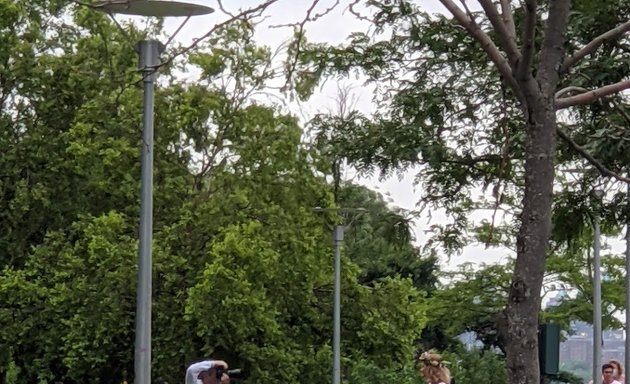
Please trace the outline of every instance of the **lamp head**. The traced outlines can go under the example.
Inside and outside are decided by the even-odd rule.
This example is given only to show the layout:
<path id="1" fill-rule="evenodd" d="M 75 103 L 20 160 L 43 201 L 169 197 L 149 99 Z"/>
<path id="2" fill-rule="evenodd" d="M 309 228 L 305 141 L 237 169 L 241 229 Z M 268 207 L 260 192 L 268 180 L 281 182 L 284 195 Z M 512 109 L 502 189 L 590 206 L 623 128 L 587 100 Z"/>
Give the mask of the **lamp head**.
<path id="1" fill-rule="evenodd" d="M 202 5 L 170 0 L 110 0 L 95 5 L 96 8 L 114 14 L 119 14 L 154 17 L 187 17 L 208 14 L 214 12 L 213 8 Z"/>

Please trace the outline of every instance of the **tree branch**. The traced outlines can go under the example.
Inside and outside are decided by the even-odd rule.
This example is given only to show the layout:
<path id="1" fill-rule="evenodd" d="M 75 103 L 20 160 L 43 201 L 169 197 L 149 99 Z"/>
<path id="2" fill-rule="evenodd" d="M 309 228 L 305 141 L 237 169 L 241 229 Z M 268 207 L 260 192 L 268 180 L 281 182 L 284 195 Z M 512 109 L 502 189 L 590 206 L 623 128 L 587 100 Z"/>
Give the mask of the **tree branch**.
<path id="1" fill-rule="evenodd" d="M 577 95 L 558 99 L 555 102 L 555 109 L 558 110 L 564 109 L 572 106 L 589 104 L 601 98 L 615 94 L 630 88 L 630 80 L 624 80 L 619 82 L 589 91 L 581 93 Z"/>
<path id="2" fill-rule="evenodd" d="M 570 12 L 570 0 L 554 0 L 549 3 L 549 14 L 545 26 L 545 30 L 542 48 L 540 54 L 541 60 L 536 78 L 545 96 L 550 98 L 553 97 L 559 76 L 559 70 L 564 52 L 563 46 L 565 39 L 565 34 Z M 528 0 L 528 3 L 533 3 L 533 0 Z"/>
<path id="3" fill-rule="evenodd" d="M 498 164 L 501 162 L 502 158 L 500 155 L 488 154 L 489 155 L 484 155 L 476 157 L 468 156 L 469 157 L 464 157 L 457 159 L 445 159 L 443 163 L 454 164 L 469 166 L 473 166 L 479 163 L 484 162 Z"/>
<path id="4" fill-rule="evenodd" d="M 499 14 L 497 9 L 492 0 L 478 0 L 490 22 L 495 30 L 499 40 L 499 43 L 504 50 L 512 66 L 515 67 L 520 60 L 520 54 L 516 42 L 516 35 L 511 33 L 504 21 L 502 15 Z"/>
<path id="5" fill-rule="evenodd" d="M 599 171 L 602 176 L 611 177 L 626 183 L 630 183 L 630 178 L 622 176 L 612 171 L 599 161 L 592 156 L 588 151 L 578 144 L 565 132 L 558 126 L 556 130 L 558 135 L 558 136 L 568 143 L 570 147 L 571 147 Z"/>
<path id="6" fill-rule="evenodd" d="M 475 40 L 479 43 L 490 59 L 496 66 L 499 72 L 508 85 L 520 99 L 521 91 L 515 79 L 511 68 L 508 62 L 488 35 L 482 31 L 478 25 L 471 19 L 451 0 L 439 0 L 450 12 L 460 25 L 466 29 Z"/>
<path id="7" fill-rule="evenodd" d="M 590 42 L 571 56 L 565 59 L 563 63 L 560 72 L 564 73 L 586 56 L 592 53 L 606 41 L 615 39 L 630 30 L 630 20 L 596 37 Z"/>
<path id="8" fill-rule="evenodd" d="M 577 86 L 568 86 L 556 92 L 555 97 L 556 99 L 560 99 L 562 95 L 572 92 L 577 92 L 584 93 L 582 92 L 587 92 L 589 91 L 585 88 Z"/>
<path id="9" fill-rule="evenodd" d="M 522 80 L 526 78 L 528 70 L 530 67 L 532 62 L 534 46 L 537 15 L 536 11 L 537 7 L 537 0 L 527 0 L 525 4 L 525 20 L 522 35 L 522 45 L 521 58 L 516 71 L 516 78 Z"/>
<path id="10" fill-rule="evenodd" d="M 630 116 L 623 106 L 618 103 L 613 101 L 613 104 L 617 110 L 625 120 L 627 124 L 630 124 Z"/>
<path id="11" fill-rule="evenodd" d="M 513 17 L 512 12 L 511 4 L 511 0 L 500 0 L 503 21 L 507 28 L 510 35 L 516 37 L 516 31 Z"/>
<path id="12" fill-rule="evenodd" d="M 232 22 L 259 14 L 278 1 L 279 0 L 268 0 L 254 7 L 244 10 L 237 14 L 233 15 L 228 19 L 222 22 L 216 24 L 202 36 L 195 38 L 191 44 L 177 52 L 156 66 L 156 69 L 163 66 L 170 65 L 176 58 L 186 54 L 197 47 L 201 42 L 209 37 L 218 30 Z"/>

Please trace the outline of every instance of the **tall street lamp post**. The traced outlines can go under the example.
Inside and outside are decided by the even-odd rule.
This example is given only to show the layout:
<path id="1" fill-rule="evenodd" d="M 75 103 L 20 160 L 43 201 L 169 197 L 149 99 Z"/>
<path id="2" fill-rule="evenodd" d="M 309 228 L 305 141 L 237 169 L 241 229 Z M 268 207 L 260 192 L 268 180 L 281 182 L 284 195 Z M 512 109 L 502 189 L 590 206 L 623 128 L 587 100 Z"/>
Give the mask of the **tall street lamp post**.
<path id="1" fill-rule="evenodd" d="M 601 249 L 600 217 L 601 213 L 600 210 L 601 202 L 605 195 L 605 191 L 599 190 L 592 190 L 590 194 L 597 208 L 595 212 L 591 212 L 591 218 L 593 230 L 593 240 L 592 244 L 593 250 L 593 295 L 592 299 L 593 305 L 593 325 L 592 366 L 592 382 L 597 383 L 601 381 L 602 349 L 602 319 L 601 262 L 601 257 L 600 253 Z M 589 171 L 584 169 L 568 169 L 561 171 L 573 174 L 585 173 Z"/>
<path id="2" fill-rule="evenodd" d="M 334 293 L 333 330 L 333 384 L 339 384 L 341 377 L 340 348 L 340 333 L 341 329 L 340 325 L 341 319 L 340 305 L 341 301 L 341 248 L 344 237 L 345 227 L 342 225 L 335 225 L 333 229 L 333 239 L 335 251 L 334 266 Z"/>
<path id="3" fill-rule="evenodd" d="M 593 346 L 592 371 L 593 383 L 598 383 L 601 379 L 602 351 L 602 302 L 601 271 L 601 242 L 600 219 L 601 214 L 600 209 L 602 200 L 606 193 L 601 190 L 595 190 L 590 193 L 596 208 L 592 215 L 593 237 L 593 331 Z"/>
<path id="4" fill-rule="evenodd" d="M 141 158 L 141 180 L 138 272 L 135 335 L 135 348 L 134 371 L 136 384 L 151 384 L 151 346 L 152 262 L 153 206 L 153 160 L 154 138 L 154 84 L 157 69 L 160 63 L 159 57 L 164 48 L 160 41 L 149 39 L 140 41 L 137 46 L 139 55 L 139 69 L 143 75 L 143 142 Z M 212 13 L 212 8 L 200 5 L 176 1 L 158 0 L 136 0 L 118 1 L 100 3 L 96 8 L 111 14 L 121 14 L 154 17 L 188 17 Z"/>
<path id="5" fill-rule="evenodd" d="M 626 273 L 625 282 L 626 286 L 625 309 L 625 360 L 625 369 L 624 371 L 627 378 L 630 373 L 630 216 L 626 218 L 626 232 L 625 237 L 626 245 L 625 256 L 626 258 L 625 263 Z M 627 184 L 627 191 L 626 204 L 630 204 L 630 184 Z M 630 215 L 630 211 L 626 214 Z"/>
<path id="6" fill-rule="evenodd" d="M 341 351 L 340 353 L 341 331 L 341 249 L 344 238 L 345 229 L 351 225 L 354 219 L 368 211 L 364 208 L 315 208 L 315 212 L 333 212 L 339 214 L 343 217 L 349 217 L 350 219 L 348 223 L 337 224 L 332 227 L 333 232 L 334 260 L 334 286 L 333 309 L 333 365 L 332 384 L 340 384 L 341 380 Z"/>
<path id="7" fill-rule="evenodd" d="M 601 378 L 602 344 L 602 320 L 601 275 L 600 236 L 599 213 L 596 213 L 593 219 L 593 292 L 593 372 L 593 383 L 599 383 Z"/>

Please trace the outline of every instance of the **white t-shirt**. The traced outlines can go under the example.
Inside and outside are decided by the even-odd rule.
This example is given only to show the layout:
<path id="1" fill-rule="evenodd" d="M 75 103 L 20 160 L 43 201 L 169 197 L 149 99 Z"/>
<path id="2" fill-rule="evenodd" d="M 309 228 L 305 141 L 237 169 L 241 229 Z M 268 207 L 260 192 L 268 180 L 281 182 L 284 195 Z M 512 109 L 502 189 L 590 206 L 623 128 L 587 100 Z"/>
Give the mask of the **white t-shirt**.
<path id="1" fill-rule="evenodd" d="M 215 366 L 214 360 L 207 360 L 199 362 L 193 364 L 188 367 L 186 373 L 186 381 L 185 379 L 186 384 L 202 384 L 202 380 L 198 379 L 199 374 L 205 371 L 209 370 Z"/>

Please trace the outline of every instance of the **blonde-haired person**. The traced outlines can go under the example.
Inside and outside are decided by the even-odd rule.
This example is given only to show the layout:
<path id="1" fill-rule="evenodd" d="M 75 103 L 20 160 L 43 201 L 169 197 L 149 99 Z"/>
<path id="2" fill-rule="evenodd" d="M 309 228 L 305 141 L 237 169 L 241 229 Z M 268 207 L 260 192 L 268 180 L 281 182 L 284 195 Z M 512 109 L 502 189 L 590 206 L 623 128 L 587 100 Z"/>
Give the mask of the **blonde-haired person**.
<path id="1" fill-rule="evenodd" d="M 614 370 L 613 376 L 614 380 L 615 380 L 621 383 L 625 383 L 625 378 L 623 368 L 620 362 L 617 360 L 613 359 L 609 361 L 609 364 L 613 366 Z"/>
<path id="2" fill-rule="evenodd" d="M 441 355 L 433 351 L 429 351 L 421 354 L 419 358 L 422 365 L 421 372 L 428 384 L 451 384 L 450 372 L 447 367 L 446 367 Z"/>

